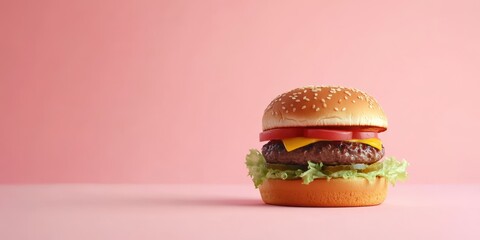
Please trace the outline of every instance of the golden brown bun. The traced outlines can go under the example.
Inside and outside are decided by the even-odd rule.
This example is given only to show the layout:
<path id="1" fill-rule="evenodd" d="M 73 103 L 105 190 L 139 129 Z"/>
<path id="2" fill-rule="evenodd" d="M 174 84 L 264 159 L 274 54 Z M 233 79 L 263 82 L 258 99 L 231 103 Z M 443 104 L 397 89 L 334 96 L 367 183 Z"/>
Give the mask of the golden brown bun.
<path id="1" fill-rule="evenodd" d="M 325 127 L 375 127 L 379 131 L 385 131 L 388 125 L 386 116 L 380 106 L 374 98 L 359 90 L 353 88 L 335 87 L 312 87 L 298 88 L 278 96 L 269 104 L 264 113 L 262 121 L 264 130 L 283 127 L 303 127 L 312 126 L 316 127 L 320 126 Z"/>
<path id="2" fill-rule="evenodd" d="M 368 206 L 381 204 L 386 199 L 388 185 L 386 179 L 382 177 L 377 177 L 375 181 L 371 183 L 367 180 L 363 178 L 347 179 L 339 178 L 328 181 L 325 179 L 317 179 L 307 185 L 302 184 L 302 180 L 287 180 L 267 179 L 259 188 L 263 200 L 266 204 L 292 206 L 317 207 L 337 207 L 360 206 Z"/>

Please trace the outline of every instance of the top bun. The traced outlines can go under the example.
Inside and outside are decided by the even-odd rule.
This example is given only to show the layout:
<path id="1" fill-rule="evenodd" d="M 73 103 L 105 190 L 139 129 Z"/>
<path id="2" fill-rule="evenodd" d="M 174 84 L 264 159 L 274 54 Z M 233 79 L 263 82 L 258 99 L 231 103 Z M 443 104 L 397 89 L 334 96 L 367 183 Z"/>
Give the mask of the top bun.
<path id="1" fill-rule="evenodd" d="M 382 109 L 375 99 L 364 92 L 353 88 L 326 86 L 311 86 L 309 87 L 298 88 L 277 96 L 267 107 L 264 113 L 262 121 L 263 125 L 263 130 L 285 127 L 344 127 L 368 129 L 375 131 L 381 132 L 386 130 L 388 125 L 387 119 Z"/>

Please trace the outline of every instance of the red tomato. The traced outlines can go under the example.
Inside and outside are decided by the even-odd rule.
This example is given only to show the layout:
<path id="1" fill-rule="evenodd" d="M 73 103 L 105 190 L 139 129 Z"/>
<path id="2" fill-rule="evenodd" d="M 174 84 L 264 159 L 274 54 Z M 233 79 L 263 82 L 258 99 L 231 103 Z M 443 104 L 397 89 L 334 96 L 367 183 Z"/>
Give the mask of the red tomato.
<path id="1" fill-rule="evenodd" d="M 279 140 L 289 138 L 298 137 L 315 138 L 320 139 L 342 141 L 346 140 L 357 139 L 378 138 L 378 132 L 365 132 L 342 130 L 325 129 L 313 128 L 278 128 L 276 129 L 272 129 L 261 132 L 259 136 L 261 141 L 275 140 Z"/>
<path id="2" fill-rule="evenodd" d="M 378 133 L 376 132 L 352 132 L 352 139 L 363 139 L 374 138 L 378 138 Z"/>
<path id="3" fill-rule="evenodd" d="M 304 128 L 279 128 L 275 129 L 272 129 L 261 132 L 259 136 L 260 137 L 260 141 L 277 140 L 288 138 L 299 137 L 303 136 L 303 134 Z"/>
<path id="4" fill-rule="evenodd" d="M 321 129 L 309 128 L 311 129 L 305 129 L 304 134 L 303 136 L 309 138 L 323 139 L 330 140 L 338 140 L 340 141 L 345 140 L 349 140 L 353 139 L 352 136 L 352 132 L 348 131 L 329 130 Z"/>

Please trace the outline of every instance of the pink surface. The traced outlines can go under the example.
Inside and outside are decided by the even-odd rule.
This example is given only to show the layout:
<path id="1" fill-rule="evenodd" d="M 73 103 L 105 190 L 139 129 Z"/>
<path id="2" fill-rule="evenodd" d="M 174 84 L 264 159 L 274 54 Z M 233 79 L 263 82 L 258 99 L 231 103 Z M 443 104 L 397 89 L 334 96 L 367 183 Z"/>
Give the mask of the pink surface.
<path id="1" fill-rule="evenodd" d="M 480 220 L 480 186 L 475 185 L 406 185 L 392 188 L 384 205 L 373 207 L 351 208 L 295 208 L 264 205 L 259 198 L 258 192 L 249 186 L 241 185 L 60 185 L 0 186 L 0 239 L 30 240 L 83 239 L 276 239 L 447 239 L 480 239 L 477 225 Z"/>
<path id="2" fill-rule="evenodd" d="M 349 85 L 367 91 L 379 100 L 390 120 L 390 128 L 382 137 L 388 154 L 408 159 L 412 183 L 480 183 L 478 147 L 480 109 L 477 105 L 480 74 L 480 1 L 249 1 L 91 1 L 59 1 L 7 0 L 0 3 L 0 183 L 100 182 L 167 183 L 249 183 L 242 159 L 250 147 L 261 147 L 256 138 L 261 128 L 261 113 L 273 97 L 294 87 L 315 84 Z"/>

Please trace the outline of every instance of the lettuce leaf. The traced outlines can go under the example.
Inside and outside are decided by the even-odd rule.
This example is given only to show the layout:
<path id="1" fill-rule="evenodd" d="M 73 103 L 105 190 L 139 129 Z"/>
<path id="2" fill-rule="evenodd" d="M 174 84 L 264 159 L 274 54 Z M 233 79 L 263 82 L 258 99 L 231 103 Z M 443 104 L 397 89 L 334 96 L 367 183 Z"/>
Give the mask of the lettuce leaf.
<path id="1" fill-rule="evenodd" d="M 267 179 L 281 179 L 285 180 L 290 179 L 303 179 L 303 184 L 308 184 L 316 179 L 321 178 L 329 180 L 333 178 L 341 178 L 348 179 L 360 177 L 372 182 L 378 177 L 385 177 L 390 184 L 395 185 L 397 180 L 405 180 L 407 177 L 406 169 L 409 164 L 404 160 L 399 161 L 393 157 L 387 157 L 383 161 L 368 165 L 369 164 L 358 164 L 331 166 L 325 166 L 321 163 L 308 162 L 308 167 L 306 171 L 301 169 L 293 170 L 283 170 L 267 168 L 265 159 L 261 153 L 255 149 L 251 149 L 249 153 L 246 157 L 246 164 L 248 171 L 248 175 L 251 177 L 256 188 L 262 184 Z"/>
<path id="2" fill-rule="evenodd" d="M 250 149 L 250 153 L 246 155 L 246 165 L 248 169 L 248 174 L 252 179 L 256 188 L 263 183 L 263 182 L 267 177 L 267 171 L 265 158 L 263 156 L 258 150 L 254 149 Z M 273 176 L 272 179 L 274 178 Z"/>

